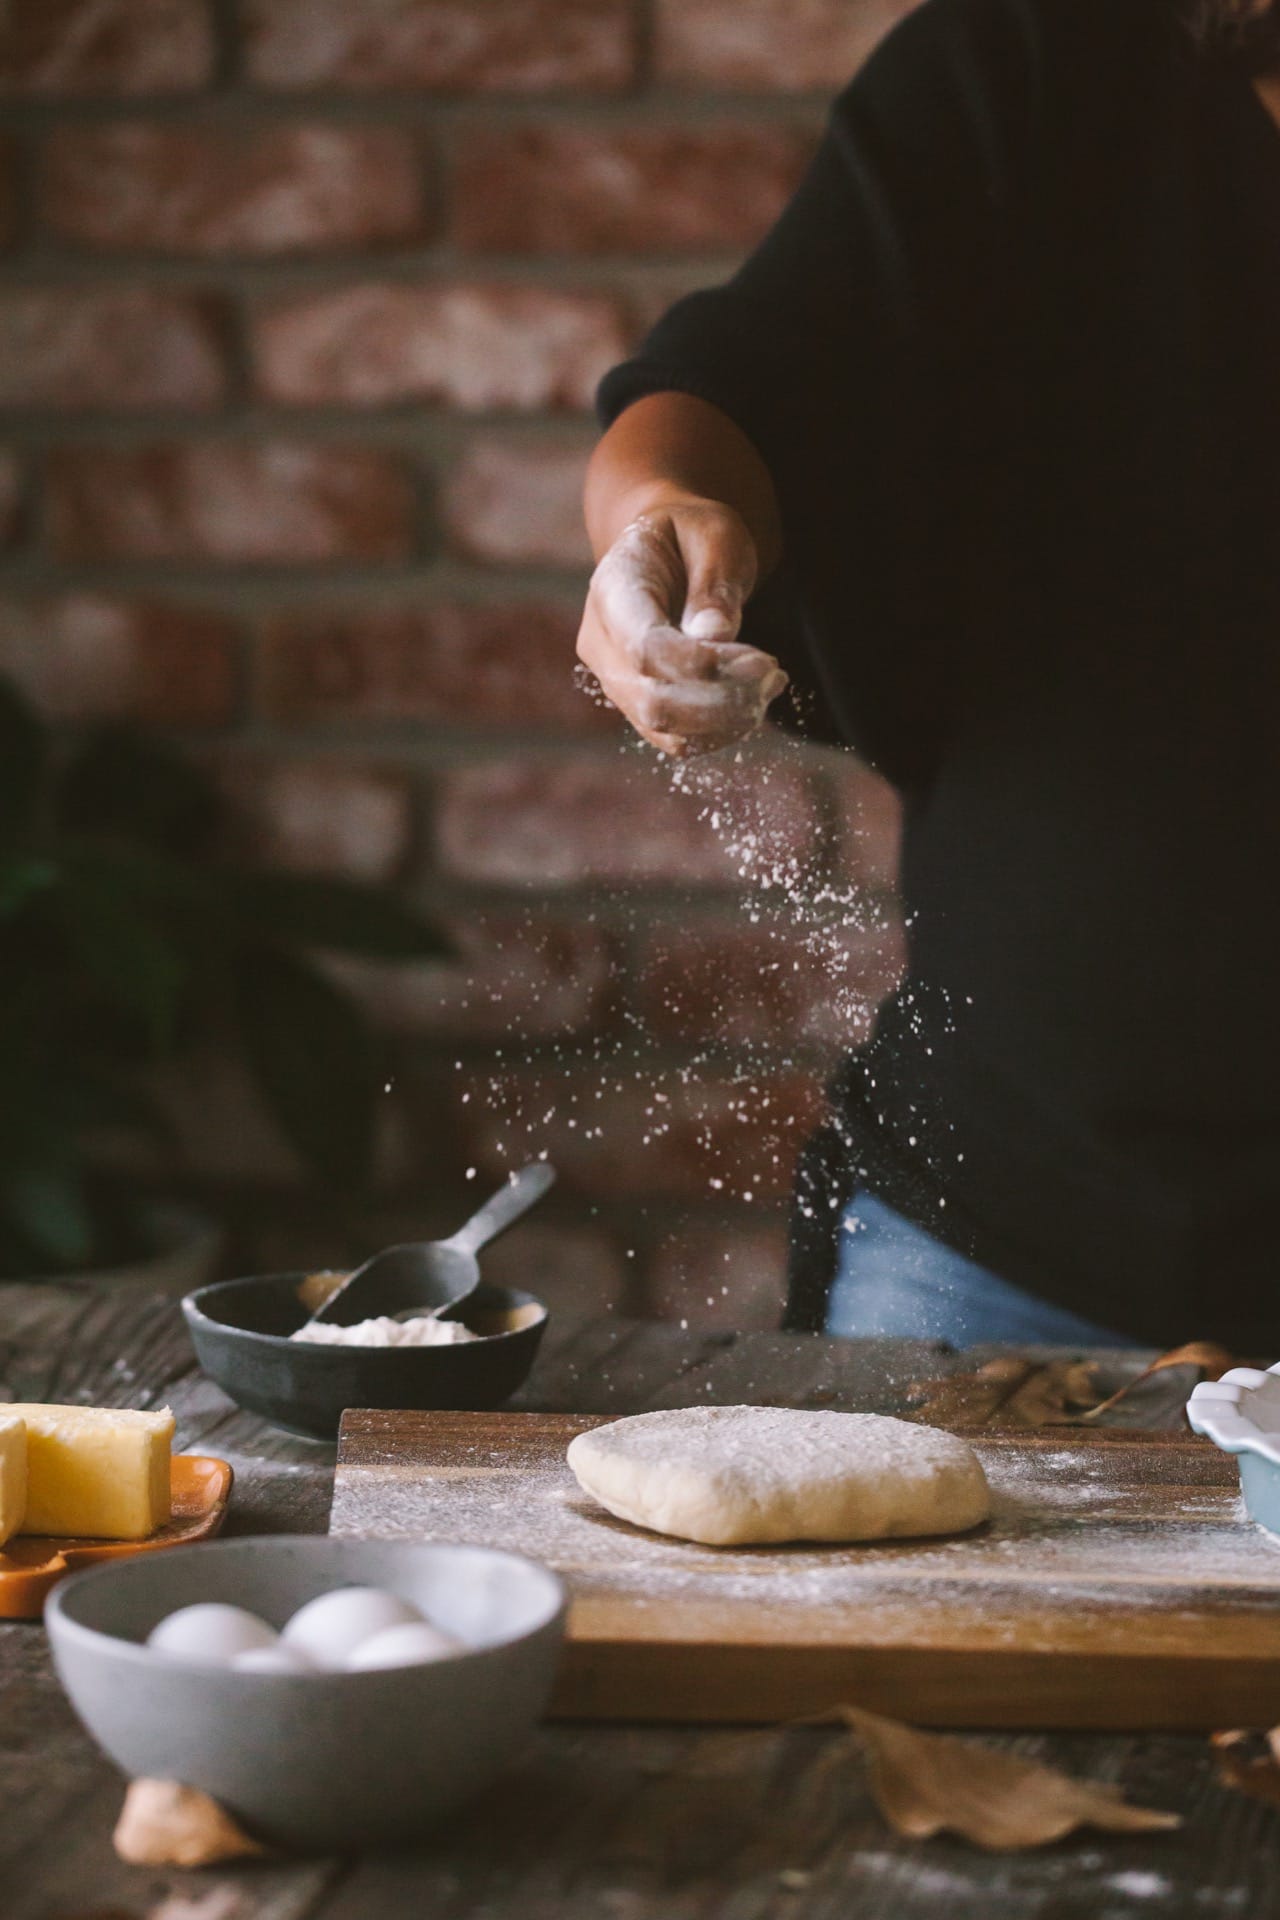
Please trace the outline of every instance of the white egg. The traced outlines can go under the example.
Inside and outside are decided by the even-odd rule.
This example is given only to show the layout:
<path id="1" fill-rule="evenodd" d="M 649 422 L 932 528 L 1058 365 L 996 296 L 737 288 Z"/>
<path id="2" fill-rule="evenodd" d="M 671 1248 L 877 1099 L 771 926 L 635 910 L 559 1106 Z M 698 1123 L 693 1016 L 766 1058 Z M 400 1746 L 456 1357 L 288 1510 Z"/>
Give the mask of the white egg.
<path id="1" fill-rule="evenodd" d="M 313 1661 L 307 1657 L 301 1649 L 278 1641 L 273 1644 L 250 1648 L 234 1657 L 231 1664 L 235 1670 L 263 1674 L 301 1675 L 313 1673 L 316 1669 Z"/>
<path id="2" fill-rule="evenodd" d="M 359 1644 L 390 1627 L 422 1622 L 420 1610 L 393 1594 L 376 1588 L 352 1586 L 323 1593 L 299 1609 L 283 1628 L 282 1638 L 285 1644 L 302 1650 L 318 1667 L 342 1668 Z"/>
<path id="3" fill-rule="evenodd" d="M 345 1662 L 349 1671 L 364 1671 L 430 1662 L 449 1658 L 464 1650 L 459 1642 L 426 1621 L 388 1627 L 358 1645 Z"/>
<path id="4" fill-rule="evenodd" d="M 168 1615 L 153 1628 L 146 1643 L 149 1648 L 184 1659 L 213 1664 L 228 1664 L 238 1656 L 251 1650 L 274 1647 L 278 1637 L 274 1629 L 258 1616 L 241 1607 L 220 1603 L 198 1603 L 180 1609 Z"/>

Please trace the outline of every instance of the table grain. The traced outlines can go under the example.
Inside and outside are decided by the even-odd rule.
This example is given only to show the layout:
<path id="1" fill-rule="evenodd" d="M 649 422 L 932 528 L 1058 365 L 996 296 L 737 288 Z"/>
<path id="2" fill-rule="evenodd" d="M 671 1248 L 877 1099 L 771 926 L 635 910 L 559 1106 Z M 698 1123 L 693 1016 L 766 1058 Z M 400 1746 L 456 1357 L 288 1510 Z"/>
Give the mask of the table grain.
<path id="1" fill-rule="evenodd" d="M 1111 1838 L 1087 1834 L 1035 1853 L 991 1858 L 948 1836 L 920 1844 L 897 1840 L 870 1802 L 862 1762 L 843 1734 L 816 1728 L 543 1727 L 523 1760 L 483 1801 L 440 1831 L 424 1851 L 187 1872 L 126 1868 L 109 1844 L 123 1782 L 79 1728 L 52 1674 L 43 1630 L 37 1623 L 0 1623 L 0 1920 L 511 1920 L 918 1920 L 1106 1920 L 1159 1912 L 1163 1920 L 1264 1920 L 1280 1913 L 1280 1814 L 1219 1785 L 1206 1741 L 1194 1736 L 983 1736 L 998 1744 L 1122 1786 L 1136 1799 L 1182 1812 L 1186 1825 L 1175 1834 Z M 11 1399 L 174 1407 L 181 1447 L 221 1454 L 237 1469 L 230 1532 L 324 1531 L 328 1517 L 334 1449 L 286 1437 L 238 1410 L 196 1369 L 175 1302 L 137 1287 L 15 1286 L 0 1287 L 0 1393 Z M 519 1405 L 530 1410 L 614 1413 L 742 1400 L 895 1412 L 912 1381 L 973 1364 L 917 1341 L 842 1342 L 806 1335 L 706 1333 L 609 1316 L 557 1319 Z"/>

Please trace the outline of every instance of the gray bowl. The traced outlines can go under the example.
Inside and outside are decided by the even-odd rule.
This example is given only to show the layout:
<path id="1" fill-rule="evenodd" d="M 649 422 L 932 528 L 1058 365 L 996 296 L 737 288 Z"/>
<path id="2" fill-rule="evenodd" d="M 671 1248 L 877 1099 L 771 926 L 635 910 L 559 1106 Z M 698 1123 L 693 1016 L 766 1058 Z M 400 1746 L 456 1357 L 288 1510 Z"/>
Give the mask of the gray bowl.
<path id="1" fill-rule="evenodd" d="M 240 1406 L 293 1433 L 318 1440 L 334 1440 L 346 1408 L 481 1410 L 499 1406 L 522 1385 L 532 1366 L 548 1319 L 547 1308 L 530 1293 L 485 1284 L 441 1318 L 459 1320 L 482 1338 L 449 1346 L 387 1349 L 294 1343 L 289 1337 L 309 1316 L 298 1291 L 306 1276 L 289 1273 L 225 1281 L 199 1289 L 182 1301 L 186 1324 L 202 1369 Z"/>
<path id="2" fill-rule="evenodd" d="M 516 1755 L 546 1707 L 563 1633 L 568 1598 L 557 1575 L 516 1555 L 465 1546 L 332 1540 L 322 1536 L 269 1536 L 211 1543 L 107 1563 L 63 1582 L 46 1602 L 46 1621 L 58 1674 L 87 1730 L 128 1775 L 174 1779 L 215 1796 L 253 1833 L 274 1846 L 329 1853 L 418 1840 L 443 1816 L 485 1786 Z M 150 1629 L 171 1610 L 199 1601 L 223 1601 L 253 1609 L 279 1628 L 297 1607 L 323 1591 L 349 1583 L 382 1586 L 413 1602 L 473 1650 L 444 1661 L 379 1671 L 266 1676 L 183 1661 L 142 1645 Z"/>

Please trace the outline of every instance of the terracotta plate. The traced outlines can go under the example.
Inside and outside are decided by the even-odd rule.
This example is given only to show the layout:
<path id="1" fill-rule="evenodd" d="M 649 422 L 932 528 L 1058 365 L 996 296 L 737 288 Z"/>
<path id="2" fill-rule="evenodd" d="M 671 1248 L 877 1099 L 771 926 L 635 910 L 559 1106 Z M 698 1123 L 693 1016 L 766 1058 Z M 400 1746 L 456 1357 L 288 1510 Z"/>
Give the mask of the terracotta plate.
<path id="1" fill-rule="evenodd" d="M 39 1618 L 47 1593 L 60 1579 L 97 1561 L 188 1544 L 217 1535 L 223 1523 L 233 1478 L 232 1466 L 220 1459 L 196 1455 L 176 1455 L 171 1460 L 171 1522 L 144 1540 L 130 1541 L 16 1535 L 0 1553 L 0 1618 Z"/>

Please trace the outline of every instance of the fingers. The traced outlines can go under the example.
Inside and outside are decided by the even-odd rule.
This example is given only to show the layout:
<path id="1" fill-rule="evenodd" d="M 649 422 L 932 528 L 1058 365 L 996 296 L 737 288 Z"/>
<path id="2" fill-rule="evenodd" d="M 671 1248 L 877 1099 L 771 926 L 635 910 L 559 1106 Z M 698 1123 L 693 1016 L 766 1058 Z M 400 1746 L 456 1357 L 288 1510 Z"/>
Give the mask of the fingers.
<path id="1" fill-rule="evenodd" d="M 729 639 L 718 642 L 690 635 L 672 624 L 665 611 L 664 598 L 654 577 L 646 577 L 630 564 L 614 562 L 611 554 L 602 562 L 592 583 L 591 595 L 603 632 L 625 653 L 637 673 L 672 682 L 723 681 L 750 686 L 777 672 L 776 661 L 757 649 Z M 586 662 L 598 671 L 595 660 Z"/>
<path id="2" fill-rule="evenodd" d="M 682 630 L 693 638 L 721 644 L 735 640 L 740 627 L 742 610 L 755 585 L 757 565 L 754 543 L 736 515 L 690 516 L 678 524 L 677 531 L 685 566 L 686 588 L 680 623 Z"/>
<path id="3" fill-rule="evenodd" d="M 675 681 L 715 678 L 721 667 L 716 646 L 682 633 L 674 623 L 683 595 L 682 571 L 675 556 L 656 548 L 654 541 L 638 542 L 624 538 L 601 560 L 591 583 L 590 598 L 597 611 L 603 632 L 641 674 Z"/>
<path id="4" fill-rule="evenodd" d="M 708 752 L 748 737 L 760 727 L 766 713 L 768 692 L 776 683 L 785 684 L 785 676 L 776 667 L 765 679 L 750 686 L 701 681 L 680 684 L 652 678 L 608 657 L 596 671 L 603 691 L 645 738 L 665 752 Z"/>
<path id="5" fill-rule="evenodd" d="M 595 675 L 606 695 L 646 740 L 668 755 L 707 752 L 747 737 L 761 725 L 768 705 L 788 682 L 774 658 L 735 639 L 742 605 L 753 581 L 755 564 L 751 539 L 732 514 L 713 509 L 705 514 L 633 522 L 601 561 L 593 577 L 578 643 L 579 657 Z"/>
<path id="6" fill-rule="evenodd" d="M 683 568 L 673 544 L 650 536 L 639 521 L 627 529 L 600 561 L 590 582 L 590 596 L 597 604 L 609 631 L 638 645 L 649 632 L 670 628 L 683 593 Z"/>

